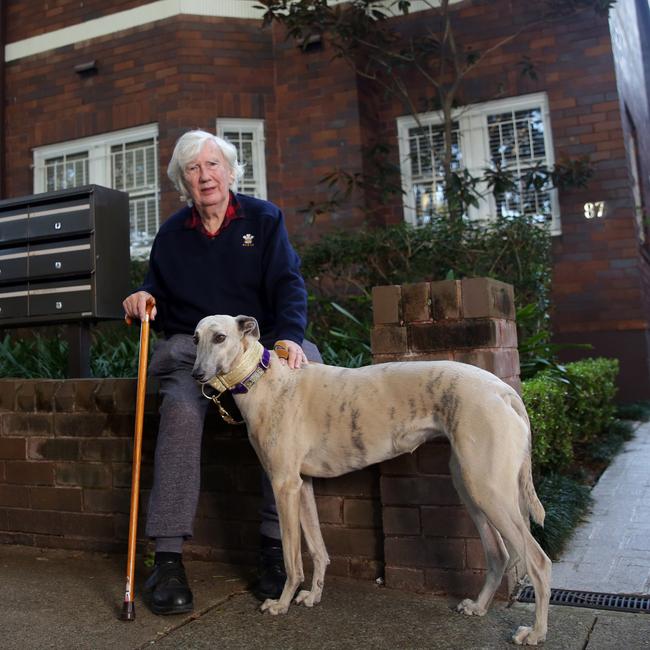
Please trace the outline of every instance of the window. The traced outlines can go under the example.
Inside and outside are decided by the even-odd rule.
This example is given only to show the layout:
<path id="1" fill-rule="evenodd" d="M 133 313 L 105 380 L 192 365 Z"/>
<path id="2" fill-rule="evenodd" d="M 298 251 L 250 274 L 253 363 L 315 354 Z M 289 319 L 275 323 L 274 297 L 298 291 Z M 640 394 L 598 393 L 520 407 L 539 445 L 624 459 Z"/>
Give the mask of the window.
<path id="1" fill-rule="evenodd" d="M 479 219 L 498 214 L 505 216 L 536 215 L 550 222 L 552 234 L 560 234 L 559 209 L 556 192 L 547 186 L 534 187 L 520 179 L 530 176 L 538 166 L 552 167 L 554 163 L 547 98 L 545 94 L 536 94 L 463 107 L 455 112 L 452 128 L 452 170 L 466 169 L 472 176 L 481 177 L 485 168 L 500 166 L 502 170 L 510 172 L 516 180 L 515 189 L 498 195 L 488 194 L 486 187 L 478 187 L 484 197 L 478 208 L 470 208 L 469 217 Z M 434 214 L 444 208 L 444 172 L 442 163 L 445 147 L 443 118 L 439 112 L 419 116 L 419 125 L 413 116 L 400 117 L 397 121 L 401 167 L 404 192 L 404 208 L 406 220 L 416 225 L 428 224 Z"/>
<path id="2" fill-rule="evenodd" d="M 136 128 L 34 149 L 34 193 L 65 189 L 90 184 L 97 184 L 127 192 L 130 198 L 131 252 L 132 257 L 147 257 L 159 224 L 158 135 L 157 124 Z"/>
<path id="3" fill-rule="evenodd" d="M 245 165 L 244 174 L 238 185 L 238 191 L 244 194 L 248 194 L 263 199 L 267 198 L 265 159 L 264 120 L 248 119 L 241 119 L 219 118 L 216 123 L 217 135 L 229 141 L 237 148 L 239 161 Z"/>

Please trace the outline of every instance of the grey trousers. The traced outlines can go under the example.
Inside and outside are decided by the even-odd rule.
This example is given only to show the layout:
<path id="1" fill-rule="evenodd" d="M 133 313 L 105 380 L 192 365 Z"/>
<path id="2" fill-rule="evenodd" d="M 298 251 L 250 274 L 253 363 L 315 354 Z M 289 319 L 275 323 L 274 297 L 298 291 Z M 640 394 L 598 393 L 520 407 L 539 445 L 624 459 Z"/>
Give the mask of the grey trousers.
<path id="1" fill-rule="evenodd" d="M 157 343 L 149 368 L 149 374 L 159 378 L 162 401 L 160 411 L 160 422 L 154 460 L 154 476 L 146 523 L 146 535 L 151 538 L 188 538 L 192 536 L 193 526 L 200 490 L 201 443 L 205 417 L 211 402 L 201 395 L 200 385 L 190 376 L 195 359 L 196 347 L 190 335 L 178 334 Z M 276 507 L 270 483 L 263 471 L 262 483 L 261 534 L 277 539 L 281 538 Z M 323 361 L 316 347 L 308 341 L 303 341 L 303 350 L 310 361 Z"/>

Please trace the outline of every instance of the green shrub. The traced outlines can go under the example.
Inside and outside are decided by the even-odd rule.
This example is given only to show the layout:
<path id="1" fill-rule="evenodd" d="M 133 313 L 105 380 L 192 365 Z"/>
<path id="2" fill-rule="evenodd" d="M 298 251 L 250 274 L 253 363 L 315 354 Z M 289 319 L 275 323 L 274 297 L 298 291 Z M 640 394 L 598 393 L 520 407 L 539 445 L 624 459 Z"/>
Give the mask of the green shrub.
<path id="1" fill-rule="evenodd" d="M 532 456 L 534 469 L 536 474 L 542 474 L 549 470 L 557 471 L 567 467 L 573 459 L 572 430 L 568 416 L 566 404 L 567 388 L 566 384 L 551 376 L 543 374 L 522 383 L 522 397 L 527 409 L 531 423 L 532 439 Z"/>
<path id="2" fill-rule="evenodd" d="M 592 358 L 566 364 L 567 392 L 567 408 L 573 424 L 574 440 L 576 444 L 583 445 L 591 443 L 612 424 L 616 410 L 614 400 L 617 388 L 615 384 L 619 369 L 618 359 Z"/>
<path id="3" fill-rule="evenodd" d="M 7 333 L 0 343 L 0 377 L 29 378 L 64 378 L 66 374 L 68 353 L 68 344 L 58 336 L 50 336 L 44 337 L 37 333 L 30 339 L 14 339 Z"/>
<path id="4" fill-rule="evenodd" d="M 618 405 L 616 413 L 616 417 L 623 420 L 646 421 L 650 419 L 650 402 L 646 401 L 636 402 Z"/>

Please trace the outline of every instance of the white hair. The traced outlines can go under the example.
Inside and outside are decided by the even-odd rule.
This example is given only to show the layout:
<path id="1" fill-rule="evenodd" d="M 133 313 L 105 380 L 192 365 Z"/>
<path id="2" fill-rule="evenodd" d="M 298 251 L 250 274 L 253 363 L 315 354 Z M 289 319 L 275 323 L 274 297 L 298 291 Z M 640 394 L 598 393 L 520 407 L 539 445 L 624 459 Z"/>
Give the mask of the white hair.
<path id="1" fill-rule="evenodd" d="M 171 157 L 167 171 L 168 176 L 175 187 L 180 193 L 182 199 L 192 206 L 192 199 L 185 182 L 185 170 L 188 165 L 197 158 L 204 146 L 209 142 L 214 143 L 221 151 L 231 170 L 233 179 L 230 185 L 232 192 L 237 190 L 238 181 L 242 178 L 245 166 L 238 161 L 236 148 L 233 144 L 226 140 L 203 130 L 193 130 L 185 133 L 178 139 Z"/>

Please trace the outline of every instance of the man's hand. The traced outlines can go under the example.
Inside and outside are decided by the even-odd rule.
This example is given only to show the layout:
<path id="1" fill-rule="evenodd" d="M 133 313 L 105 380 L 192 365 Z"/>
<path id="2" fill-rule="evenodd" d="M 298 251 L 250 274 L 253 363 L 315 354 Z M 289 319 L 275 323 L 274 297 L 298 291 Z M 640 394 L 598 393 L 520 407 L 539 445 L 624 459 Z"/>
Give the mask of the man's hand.
<path id="1" fill-rule="evenodd" d="M 286 340 L 278 341 L 274 344 L 274 349 L 278 355 L 281 365 L 287 365 L 293 369 L 298 369 L 304 364 L 309 364 L 306 356 L 300 345 L 292 341 Z"/>
<path id="2" fill-rule="evenodd" d="M 125 318 L 137 319 L 141 321 L 144 320 L 146 313 L 146 306 L 148 301 L 152 301 L 155 303 L 154 297 L 146 291 L 138 291 L 128 296 L 123 302 L 123 306 L 125 313 Z M 151 311 L 150 319 L 154 321 L 157 311 L 155 304 Z"/>

